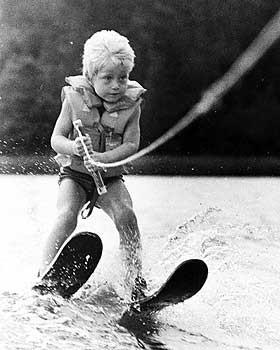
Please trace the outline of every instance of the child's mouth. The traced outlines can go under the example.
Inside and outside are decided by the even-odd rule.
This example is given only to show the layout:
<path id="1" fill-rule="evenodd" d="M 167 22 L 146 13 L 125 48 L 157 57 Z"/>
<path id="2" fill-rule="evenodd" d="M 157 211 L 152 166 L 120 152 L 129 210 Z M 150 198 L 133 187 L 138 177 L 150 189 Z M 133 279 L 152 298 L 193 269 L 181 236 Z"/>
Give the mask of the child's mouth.
<path id="1" fill-rule="evenodd" d="M 121 95 L 118 93 L 112 93 L 108 94 L 108 98 L 109 97 L 114 99 L 119 97 Z"/>

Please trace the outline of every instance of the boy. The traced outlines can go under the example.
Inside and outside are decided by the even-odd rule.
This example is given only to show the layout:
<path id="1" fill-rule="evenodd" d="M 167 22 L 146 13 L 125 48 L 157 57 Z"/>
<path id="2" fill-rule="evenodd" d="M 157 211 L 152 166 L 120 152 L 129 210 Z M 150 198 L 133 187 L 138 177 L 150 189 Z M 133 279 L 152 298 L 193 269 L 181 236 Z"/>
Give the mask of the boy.
<path id="1" fill-rule="evenodd" d="M 86 155 L 81 140 L 73 127 L 73 121 L 81 119 L 86 134 L 83 138 L 93 162 L 109 163 L 124 159 L 138 151 L 140 132 L 139 127 L 141 96 L 146 90 L 137 82 L 129 81 L 129 75 L 134 66 L 134 52 L 126 38 L 114 31 L 101 30 L 87 40 L 84 46 L 83 65 L 83 75 L 65 78 L 69 86 L 62 88 L 62 108 L 51 137 L 51 146 L 58 153 L 66 157 L 68 164 L 61 167 L 59 177 L 59 189 L 57 205 L 58 213 L 52 230 L 45 247 L 40 273 L 41 275 L 55 256 L 60 247 L 76 228 L 78 215 L 85 203 L 90 202 L 90 207 L 96 206 L 102 209 L 113 221 L 119 233 L 120 239 L 120 245 L 127 268 L 127 281 L 132 288 L 132 298 L 136 299 L 142 294 L 141 287 L 145 288 L 145 282 L 141 275 L 141 246 L 140 235 L 136 217 L 133 210 L 131 198 L 122 179 L 123 167 L 109 168 L 106 172 L 101 171 L 104 182 L 107 188 L 107 193 L 98 196 L 90 171 L 96 169 Z"/>

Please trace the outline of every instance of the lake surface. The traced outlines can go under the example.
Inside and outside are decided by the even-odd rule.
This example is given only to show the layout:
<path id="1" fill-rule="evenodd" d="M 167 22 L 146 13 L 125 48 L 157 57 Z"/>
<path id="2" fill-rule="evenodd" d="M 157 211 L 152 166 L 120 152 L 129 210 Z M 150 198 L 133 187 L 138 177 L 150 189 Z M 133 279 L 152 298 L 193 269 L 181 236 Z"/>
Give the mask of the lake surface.
<path id="1" fill-rule="evenodd" d="M 1 204 L 0 267 L 0 349 L 68 349 L 97 350 L 114 349 L 121 350 L 138 349 L 201 350 L 216 349 L 280 349 L 280 178 L 175 177 L 131 176 L 126 177 L 126 183 L 131 193 L 143 238 L 144 258 L 144 274 L 152 291 L 162 283 L 177 264 L 186 259 L 195 258 L 203 259 L 208 264 L 209 276 L 205 285 L 197 295 L 183 303 L 165 309 L 152 318 L 135 317 L 120 323 L 121 316 L 126 307 L 126 297 L 123 285 L 123 273 L 120 267 L 118 252 L 118 235 L 110 220 L 97 208 L 88 220 L 80 220 L 77 231 L 88 230 L 98 233 L 103 240 L 104 252 L 102 259 L 90 281 L 69 301 L 49 295 L 40 297 L 30 290 L 36 275 L 44 242 L 51 228 L 55 212 L 57 177 L 53 175 L 0 175 Z"/>

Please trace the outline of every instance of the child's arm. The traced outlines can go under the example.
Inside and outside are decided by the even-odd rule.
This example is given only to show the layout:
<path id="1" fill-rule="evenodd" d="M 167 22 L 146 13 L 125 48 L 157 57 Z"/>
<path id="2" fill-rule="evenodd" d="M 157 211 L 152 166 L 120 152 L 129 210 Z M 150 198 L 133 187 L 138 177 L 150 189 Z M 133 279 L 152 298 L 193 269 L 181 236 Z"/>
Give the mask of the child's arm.
<path id="1" fill-rule="evenodd" d="M 131 117 L 126 126 L 125 131 L 123 137 L 123 141 L 121 145 L 114 149 L 103 153 L 94 152 L 93 157 L 94 161 L 102 163 L 109 163 L 118 161 L 126 158 L 137 152 L 139 147 L 140 139 L 140 127 L 139 123 L 141 111 L 140 106 L 139 106 Z"/>
<path id="2" fill-rule="evenodd" d="M 85 154 L 83 146 L 79 137 L 74 140 L 70 140 L 68 137 L 70 133 L 73 129 L 71 114 L 71 109 L 69 104 L 66 99 L 65 99 L 62 105 L 61 111 L 54 128 L 51 139 L 51 146 L 57 153 L 71 155 L 77 155 L 83 157 Z M 89 150 L 92 148 L 91 142 L 89 137 L 85 136 L 83 139 Z"/>

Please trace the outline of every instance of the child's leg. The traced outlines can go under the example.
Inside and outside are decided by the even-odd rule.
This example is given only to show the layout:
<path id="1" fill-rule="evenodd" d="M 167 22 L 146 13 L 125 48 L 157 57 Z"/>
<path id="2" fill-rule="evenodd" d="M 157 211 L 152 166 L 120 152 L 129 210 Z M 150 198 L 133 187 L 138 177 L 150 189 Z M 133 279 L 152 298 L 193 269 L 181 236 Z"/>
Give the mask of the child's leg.
<path id="1" fill-rule="evenodd" d="M 131 285 L 136 276 L 141 276 L 142 272 L 142 262 L 141 257 L 142 251 L 140 235 L 136 217 L 134 212 L 131 198 L 126 187 L 121 179 L 117 179 L 107 186 L 107 193 L 99 197 L 96 204 L 108 214 L 115 224 L 120 236 L 120 247 L 122 251 L 127 271 L 126 282 Z"/>
<path id="2" fill-rule="evenodd" d="M 60 184 L 59 189 L 57 203 L 57 216 L 54 225 L 50 234 L 45 244 L 40 271 L 40 275 L 42 275 L 47 266 L 51 263 L 57 252 L 67 238 L 72 234 L 76 227 L 78 214 L 84 203 L 85 203 L 86 197 L 85 191 L 79 185 L 69 178 L 64 178 Z"/>

